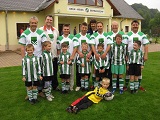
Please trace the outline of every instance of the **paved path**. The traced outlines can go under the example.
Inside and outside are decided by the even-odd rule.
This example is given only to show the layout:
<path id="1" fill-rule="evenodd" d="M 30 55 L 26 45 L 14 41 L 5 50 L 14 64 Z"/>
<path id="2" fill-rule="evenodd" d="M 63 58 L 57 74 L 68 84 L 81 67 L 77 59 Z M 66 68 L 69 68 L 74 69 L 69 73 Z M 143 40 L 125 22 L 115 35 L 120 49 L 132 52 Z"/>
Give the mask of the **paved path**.
<path id="1" fill-rule="evenodd" d="M 22 62 L 22 60 L 21 55 L 18 54 L 12 51 L 8 51 L 10 52 L 0 52 L 0 68 L 3 67 L 18 66 L 20 66 Z"/>
<path id="2" fill-rule="evenodd" d="M 21 56 L 15 52 L 11 51 L 7 52 L 0 52 L 0 68 L 5 67 L 16 66 L 20 66 L 22 62 L 21 60 L 22 60 Z M 153 52 L 160 51 L 160 44 L 150 44 L 149 47 L 149 52 Z"/>

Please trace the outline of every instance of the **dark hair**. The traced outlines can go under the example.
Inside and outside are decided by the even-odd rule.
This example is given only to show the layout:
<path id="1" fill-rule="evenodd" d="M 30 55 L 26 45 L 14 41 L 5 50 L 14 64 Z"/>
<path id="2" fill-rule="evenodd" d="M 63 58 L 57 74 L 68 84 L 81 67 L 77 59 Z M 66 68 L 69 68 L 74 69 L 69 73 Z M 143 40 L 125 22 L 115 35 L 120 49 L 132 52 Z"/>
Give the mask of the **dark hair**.
<path id="1" fill-rule="evenodd" d="M 133 23 L 138 23 L 139 26 L 139 24 L 138 20 L 134 20 L 131 22 L 131 26 Z"/>
<path id="2" fill-rule="evenodd" d="M 103 43 L 99 43 L 97 46 L 97 48 L 100 47 L 104 48 L 104 44 Z"/>
<path id="3" fill-rule="evenodd" d="M 65 42 L 64 41 L 61 45 L 61 47 L 68 47 L 68 44 Z"/>
<path id="4" fill-rule="evenodd" d="M 95 24 L 97 24 L 101 23 L 103 26 L 103 22 L 99 21 L 97 21 L 97 23 Z"/>
<path id="5" fill-rule="evenodd" d="M 122 39 L 122 35 L 120 34 L 118 34 L 115 36 L 115 40 L 118 36 L 119 37 Z"/>
<path id="6" fill-rule="evenodd" d="M 88 23 L 84 22 L 80 25 L 87 26 L 87 24 Z"/>
<path id="7" fill-rule="evenodd" d="M 97 21 L 95 19 L 91 19 L 90 21 L 90 25 L 92 23 L 96 23 Z"/>
<path id="8" fill-rule="evenodd" d="M 69 24 L 64 24 L 63 27 L 69 27 L 71 25 Z"/>
<path id="9" fill-rule="evenodd" d="M 46 15 L 45 19 L 48 17 L 52 17 L 53 20 L 53 16 L 51 15 Z"/>
<path id="10" fill-rule="evenodd" d="M 134 41 L 134 43 L 137 43 L 140 48 L 141 45 L 141 41 L 137 40 L 138 41 Z"/>

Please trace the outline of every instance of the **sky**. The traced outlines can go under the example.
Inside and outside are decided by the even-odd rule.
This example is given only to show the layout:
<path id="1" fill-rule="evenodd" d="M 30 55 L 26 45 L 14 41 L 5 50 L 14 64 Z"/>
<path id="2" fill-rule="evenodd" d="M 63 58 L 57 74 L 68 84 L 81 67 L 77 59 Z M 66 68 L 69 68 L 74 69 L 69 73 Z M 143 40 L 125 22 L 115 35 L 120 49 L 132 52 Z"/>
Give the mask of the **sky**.
<path id="1" fill-rule="evenodd" d="M 153 8 L 154 9 L 158 9 L 160 12 L 160 0 L 123 0 L 125 1 L 130 5 L 131 5 L 135 3 L 141 3 L 146 6 L 150 9 Z"/>

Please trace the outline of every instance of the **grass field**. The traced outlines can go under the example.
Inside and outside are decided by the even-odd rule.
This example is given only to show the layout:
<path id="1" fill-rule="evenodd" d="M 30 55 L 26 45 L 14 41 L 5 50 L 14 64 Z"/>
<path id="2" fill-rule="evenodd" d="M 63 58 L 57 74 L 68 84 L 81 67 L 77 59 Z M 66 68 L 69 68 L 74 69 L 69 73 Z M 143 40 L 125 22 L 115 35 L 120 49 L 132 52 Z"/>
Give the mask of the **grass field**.
<path id="1" fill-rule="evenodd" d="M 89 108 L 85 110 L 81 111 L 77 114 L 70 114 L 65 111 L 66 107 L 73 101 L 84 94 L 83 92 L 72 92 L 64 95 L 57 91 L 53 91 L 53 95 L 55 96 L 54 101 L 50 102 L 43 98 L 39 98 L 40 102 L 34 105 L 32 105 L 27 101 L 24 100 L 26 93 L 25 89 L 24 84 L 21 79 L 22 79 L 21 74 L 21 66 L 15 67 L 0 68 L 0 86 L 1 84 L 0 91 L 0 120 L 58 120 L 94 120 L 98 119 L 105 120 L 160 120 L 160 52 L 156 52 L 152 53 L 149 53 L 149 59 L 146 63 L 145 67 L 143 71 L 143 77 L 142 86 L 148 91 L 144 92 L 140 91 L 136 94 L 131 94 L 128 90 L 121 96 L 117 91 L 115 94 L 115 98 L 111 101 L 103 101 L 98 104 L 95 104 Z"/>

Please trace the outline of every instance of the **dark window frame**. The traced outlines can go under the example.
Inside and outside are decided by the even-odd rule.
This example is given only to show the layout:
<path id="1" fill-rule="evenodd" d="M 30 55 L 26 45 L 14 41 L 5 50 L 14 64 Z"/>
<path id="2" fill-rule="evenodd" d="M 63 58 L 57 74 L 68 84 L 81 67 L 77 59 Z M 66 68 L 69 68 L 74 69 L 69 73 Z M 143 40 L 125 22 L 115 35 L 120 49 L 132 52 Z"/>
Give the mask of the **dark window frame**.
<path id="1" fill-rule="evenodd" d="M 94 6 L 103 7 L 103 2 L 102 0 L 101 0 L 102 4 L 102 5 L 98 5 L 98 0 L 94 0 L 93 2 L 95 2 L 95 5 L 92 5 L 88 4 L 88 0 L 85 0 L 85 3 L 80 5 L 87 5 Z M 81 4 L 76 2 L 79 0 L 73 0 L 73 2 L 69 2 L 69 0 L 68 1 L 68 3 L 71 4 Z"/>
<path id="2" fill-rule="evenodd" d="M 29 26 L 29 23 L 27 22 L 23 22 L 25 23 L 16 23 L 16 28 L 17 32 L 16 30 L 17 36 L 18 40 L 19 39 L 21 34 L 20 31 L 22 28 L 24 32 Z"/>

